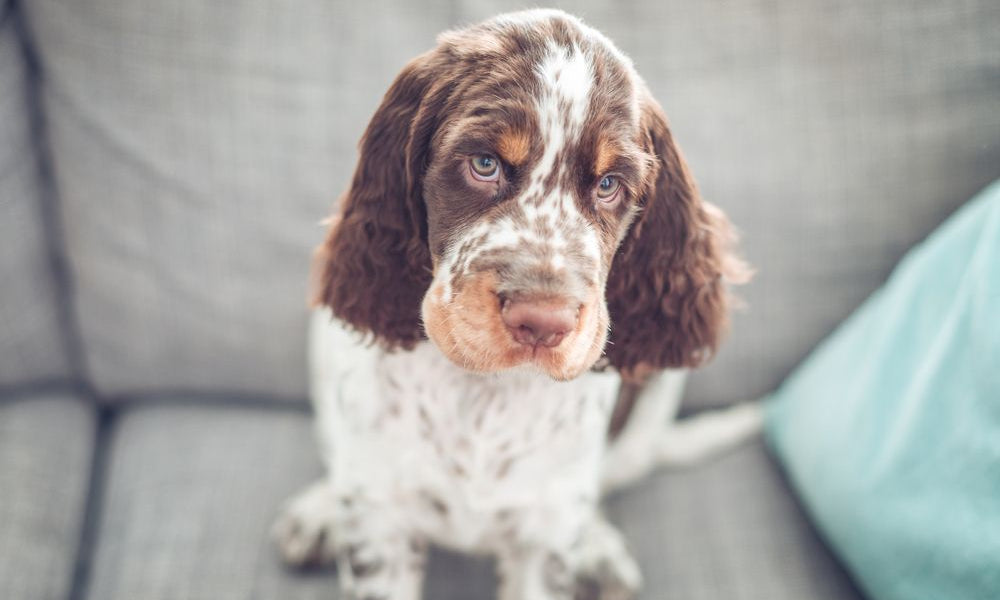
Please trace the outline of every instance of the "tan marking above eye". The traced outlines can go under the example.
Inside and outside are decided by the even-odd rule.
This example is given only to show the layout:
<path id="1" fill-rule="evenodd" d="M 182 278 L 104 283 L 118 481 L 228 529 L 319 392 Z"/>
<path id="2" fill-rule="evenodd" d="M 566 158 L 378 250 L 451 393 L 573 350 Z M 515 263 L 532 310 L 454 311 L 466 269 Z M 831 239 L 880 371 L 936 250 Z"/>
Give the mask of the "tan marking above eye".
<path id="1" fill-rule="evenodd" d="M 601 174 L 609 171 L 617 154 L 617 148 L 613 145 L 605 140 L 601 140 L 597 145 L 594 169 L 594 173 Z"/>
<path id="2" fill-rule="evenodd" d="M 508 164 L 518 166 L 524 163 L 527 159 L 530 149 L 530 139 L 528 135 L 520 131 L 507 131 L 499 139 L 497 145 L 497 150 L 504 161 Z"/>

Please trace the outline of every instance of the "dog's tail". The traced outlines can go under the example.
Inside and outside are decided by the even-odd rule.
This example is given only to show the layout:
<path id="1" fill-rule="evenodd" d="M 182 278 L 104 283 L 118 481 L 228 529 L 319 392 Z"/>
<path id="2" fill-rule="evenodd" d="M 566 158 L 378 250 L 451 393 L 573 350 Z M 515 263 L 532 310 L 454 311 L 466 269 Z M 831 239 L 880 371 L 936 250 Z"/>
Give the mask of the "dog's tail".
<path id="1" fill-rule="evenodd" d="M 611 442 L 603 464 L 602 481 L 602 493 L 606 495 L 636 482 L 659 467 L 687 467 L 732 449 L 758 434 L 763 427 L 763 409 L 760 401 L 743 402 L 726 408 L 704 412 L 689 418 L 676 420 L 687 372 L 683 370 L 667 370 L 658 375 L 640 391 L 628 420 L 619 434 Z"/>

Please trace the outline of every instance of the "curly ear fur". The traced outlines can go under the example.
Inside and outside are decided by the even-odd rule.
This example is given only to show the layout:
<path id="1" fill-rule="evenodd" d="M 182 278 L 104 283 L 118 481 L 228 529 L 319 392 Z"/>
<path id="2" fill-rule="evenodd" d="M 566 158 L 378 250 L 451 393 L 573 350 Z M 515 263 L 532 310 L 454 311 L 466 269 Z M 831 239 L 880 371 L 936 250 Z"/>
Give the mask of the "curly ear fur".
<path id="1" fill-rule="evenodd" d="M 385 346 L 409 348 L 424 337 L 420 317 L 421 300 L 431 282 L 432 265 L 427 243 L 426 211 L 422 197 L 422 180 L 429 144 L 447 89 L 439 82 L 445 65 L 440 53 L 431 51 L 411 61 L 396 78 L 370 122 L 360 143 L 360 156 L 350 188 L 342 198 L 340 215 L 334 218 L 326 240 L 317 251 L 314 266 L 314 303 L 329 306 L 333 314 L 361 332 L 373 334 Z"/>
<path id="2" fill-rule="evenodd" d="M 609 362 L 626 375 L 640 376 L 645 371 L 670 367 L 695 367 L 706 361 L 713 353 L 726 327 L 730 300 L 725 281 L 740 283 L 749 278 L 749 268 L 729 250 L 735 238 L 728 221 L 719 209 L 701 199 L 683 157 L 674 142 L 662 109 L 646 93 L 643 104 L 642 124 L 647 136 L 647 150 L 655 156 L 655 165 L 645 194 L 640 200 L 640 213 L 624 239 L 613 261 L 607 284 L 606 294 L 611 320 L 610 342 L 606 351 Z"/>

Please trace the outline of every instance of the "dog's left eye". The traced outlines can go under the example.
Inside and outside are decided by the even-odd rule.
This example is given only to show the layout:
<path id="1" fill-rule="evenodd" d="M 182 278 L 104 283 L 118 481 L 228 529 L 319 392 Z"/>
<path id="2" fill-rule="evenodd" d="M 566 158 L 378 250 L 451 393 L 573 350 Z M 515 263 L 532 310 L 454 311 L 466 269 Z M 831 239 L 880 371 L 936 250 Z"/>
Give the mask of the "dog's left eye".
<path id="1" fill-rule="evenodd" d="M 617 194 L 621 186 L 620 180 L 614 176 L 609 175 L 602 178 L 598 185 L 597 192 L 597 196 L 601 201 L 608 202 L 612 201 Z"/>
<path id="2" fill-rule="evenodd" d="M 470 166 L 473 177 L 481 181 L 494 181 L 498 179 L 500 170 L 499 167 L 499 160 L 492 156 L 488 155 L 477 155 L 470 158 Z"/>

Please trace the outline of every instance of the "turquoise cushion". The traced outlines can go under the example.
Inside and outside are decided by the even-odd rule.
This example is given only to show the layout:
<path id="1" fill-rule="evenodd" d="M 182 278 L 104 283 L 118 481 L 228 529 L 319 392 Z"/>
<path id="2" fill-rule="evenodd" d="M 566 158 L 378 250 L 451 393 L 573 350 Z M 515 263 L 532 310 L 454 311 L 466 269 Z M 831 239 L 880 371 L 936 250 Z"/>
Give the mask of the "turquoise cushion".
<path id="1" fill-rule="evenodd" d="M 972 200 L 904 258 L 886 284 L 871 297 L 789 377 L 767 402 L 767 438 L 816 524 L 870 596 L 879 600 L 951 600 L 1000 598 L 1000 185 L 999 181 Z"/>

